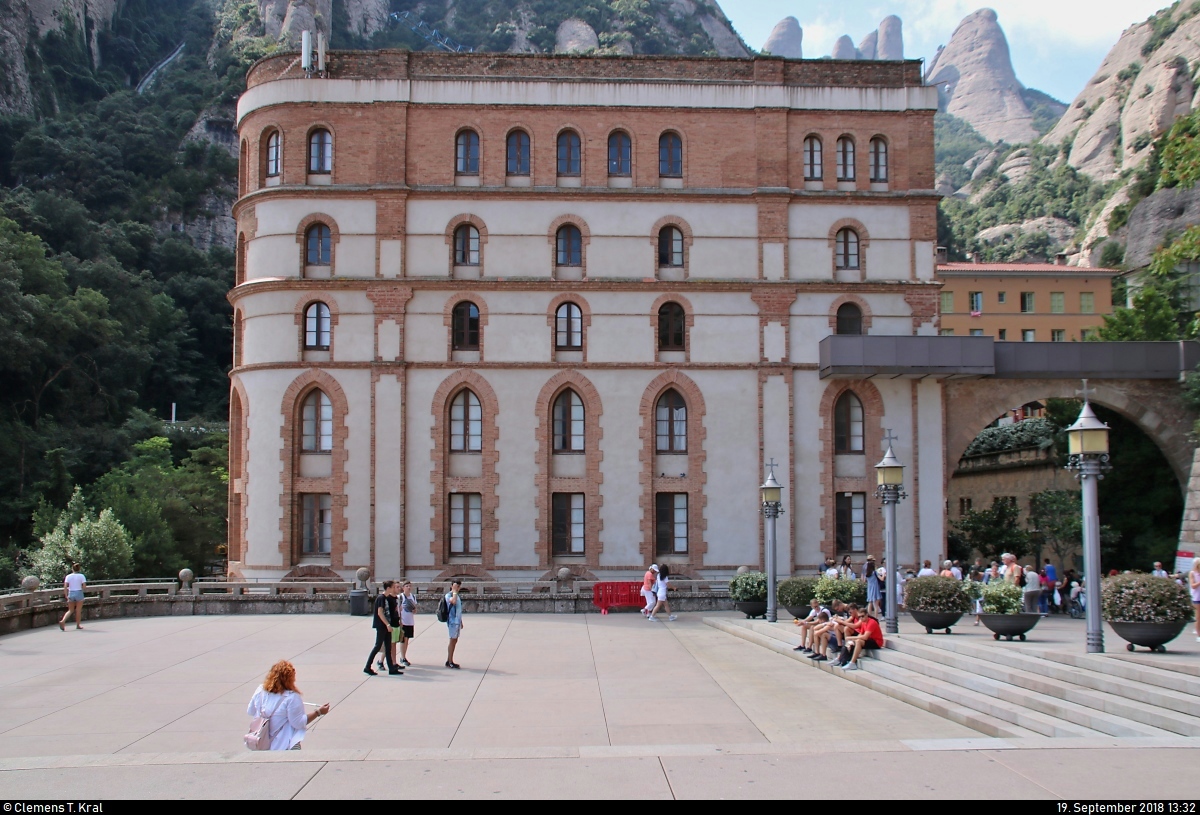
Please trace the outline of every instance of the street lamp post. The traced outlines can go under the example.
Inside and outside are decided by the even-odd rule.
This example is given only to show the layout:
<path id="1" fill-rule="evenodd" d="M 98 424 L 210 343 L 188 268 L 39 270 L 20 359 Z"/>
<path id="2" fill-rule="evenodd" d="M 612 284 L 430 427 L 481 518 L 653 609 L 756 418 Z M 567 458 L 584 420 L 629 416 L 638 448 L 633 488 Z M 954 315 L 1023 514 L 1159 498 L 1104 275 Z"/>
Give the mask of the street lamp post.
<path id="1" fill-rule="evenodd" d="M 883 591 L 890 593 L 885 597 L 885 629 L 888 634 L 898 634 L 898 626 L 896 608 L 897 603 L 895 586 L 898 580 L 896 533 L 896 504 L 908 495 L 903 491 L 903 467 L 894 454 L 892 444 L 897 438 L 887 429 L 885 439 L 888 446 L 884 457 L 876 467 L 877 475 L 877 484 L 876 495 L 884 504 L 885 528 L 885 548 L 886 578 Z"/>
<path id="2" fill-rule="evenodd" d="M 765 551 L 767 582 L 767 599 L 766 622 L 773 623 L 777 621 L 777 586 L 776 537 L 776 520 L 784 511 L 782 507 L 782 488 L 775 478 L 774 470 L 775 464 L 773 458 L 768 464 L 769 472 L 767 478 L 760 488 L 761 496 L 761 511 L 765 519 Z"/>
<path id="3" fill-rule="evenodd" d="M 1098 498 L 1098 482 L 1111 467 L 1109 459 L 1108 427 L 1096 417 L 1090 405 L 1087 380 L 1083 380 L 1084 405 L 1077 420 L 1068 430 L 1068 467 L 1082 483 L 1082 526 L 1084 554 L 1087 642 L 1087 653 L 1104 653 L 1103 632 L 1101 616 L 1101 573 Z"/>

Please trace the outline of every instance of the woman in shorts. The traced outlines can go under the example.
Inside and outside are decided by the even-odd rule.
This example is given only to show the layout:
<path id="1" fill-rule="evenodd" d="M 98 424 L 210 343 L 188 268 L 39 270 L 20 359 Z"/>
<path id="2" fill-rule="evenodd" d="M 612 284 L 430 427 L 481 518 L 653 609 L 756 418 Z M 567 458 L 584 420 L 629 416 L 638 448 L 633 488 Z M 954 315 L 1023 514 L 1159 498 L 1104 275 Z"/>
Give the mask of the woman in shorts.
<path id="1" fill-rule="evenodd" d="M 1197 642 L 1200 642 L 1200 557 L 1194 559 L 1193 564 L 1193 568 L 1189 573 L 1189 585 L 1193 604 L 1196 616 L 1195 630 Z"/>
<path id="2" fill-rule="evenodd" d="M 81 567 L 79 563 L 73 563 L 71 572 L 64 578 L 64 595 L 67 601 L 67 611 L 58 623 L 60 630 L 65 631 L 65 624 L 74 613 L 77 629 L 82 629 L 82 608 L 85 597 L 84 592 L 86 585 L 86 578 L 81 572 Z"/>
<path id="3" fill-rule="evenodd" d="M 665 609 L 668 614 L 668 621 L 676 621 L 677 615 L 671 614 L 667 597 L 669 577 L 669 566 L 665 564 L 659 566 L 659 574 L 655 586 L 656 597 L 657 601 L 653 611 L 646 617 L 650 621 L 657 621 L 655 615 L 661 610 Z"/>

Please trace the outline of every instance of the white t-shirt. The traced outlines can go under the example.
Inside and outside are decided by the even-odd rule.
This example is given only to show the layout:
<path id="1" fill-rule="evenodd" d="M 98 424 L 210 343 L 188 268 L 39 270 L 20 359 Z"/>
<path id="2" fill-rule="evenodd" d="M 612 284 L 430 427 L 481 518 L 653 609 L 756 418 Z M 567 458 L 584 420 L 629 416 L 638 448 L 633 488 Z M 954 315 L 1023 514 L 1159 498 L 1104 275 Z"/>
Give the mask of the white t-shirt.
<path id="1" fill-rule="evenodd" d="M 921 577 L 936 576 L 937 573 L 931 568 L 925 567 L 927 568 L 923 568 L 918 572 L 917 577 Z"/>
<path id="2" fill-rule="evenodd" d="M 963 579 L 962 571 L 960 567 L 956 566 L 952 566 L 950 570 L 956 579 L 960 581 Z"/>
<path id="3" fill-rule="evenodd" d="M 403 594 L 398 598 L 400 609 L 400 617 L 401 625 L 407 626 L 411 626 L 415 625 L 414 612 L 407 609 L 405 605 L 406 601 L 412 601 L 415 605 L 415 597 L 407 597 Z"/>
<path id="4" fill-rule="evenodd" d="M 67 575 L 64 580 L 64 586 L 70 591 L 81 591 L 86 583 L 86 577 L 81 573 L 72 572 Z"/>
<path id="5" fill-rule="evenodd" d="M 667 586 L 669 578 L 661 577 L 656 582 L 656 596 L 659 601 L 667 601 L 667 593 L 668 589 Z"/>

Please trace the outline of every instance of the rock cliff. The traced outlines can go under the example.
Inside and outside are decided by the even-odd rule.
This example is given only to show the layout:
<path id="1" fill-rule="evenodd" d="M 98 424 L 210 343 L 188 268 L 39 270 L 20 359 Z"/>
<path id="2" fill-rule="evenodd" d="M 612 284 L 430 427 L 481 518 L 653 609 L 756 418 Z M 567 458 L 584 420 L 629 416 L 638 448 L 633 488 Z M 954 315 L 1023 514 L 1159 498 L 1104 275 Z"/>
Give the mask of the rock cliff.
<path id="1" fill-rule="evenodd" d="M 589 24 L 579 19 L 572 18 L 562 22 L 557 29 L 555 51 L 557 53 L 585 53 L 599 48 L 599 41 L 597 33 Z"/>
<path id="2" fill-rule="evenodd" d="M 303 31 L 321 32 L 330 38 L 333 15 L 333 0 L 258 0 L 260 15 L 264 23 L 267 36 L 294 46 L 300 43 Z M 367 18 L 360 16 L 359 23 L 365 25 Z"/>
<path id="3" fill-rule="evenodd" d="M 803 37 L 803 31 L 796 18 L 790 16 L 785 18 L 775 26 L 763 47 L 764 52 L 790 59 L 803 59 L 802 45 Z"/>

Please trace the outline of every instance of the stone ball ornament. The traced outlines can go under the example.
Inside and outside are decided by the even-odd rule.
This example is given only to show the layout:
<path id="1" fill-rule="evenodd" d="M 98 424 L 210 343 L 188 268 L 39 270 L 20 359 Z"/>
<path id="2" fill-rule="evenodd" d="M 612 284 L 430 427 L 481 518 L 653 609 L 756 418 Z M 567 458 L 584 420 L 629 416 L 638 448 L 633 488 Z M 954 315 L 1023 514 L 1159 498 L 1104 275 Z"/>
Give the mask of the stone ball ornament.
<path id="1" fill-rule="evenodd" d="M 748 573 L 751 571 L 751 568 L 747 566 L 741 566 L 736 570 L 736 574 L 740 575 Z"/>
<path id="2" fill-rule="evenodd" d="M 359 583 L 365 585 L 370 577 L 370 572 L 368 568 L 364 567 L 360 567 L 356 573 L 356 577 Z"/>
<path id="3" fill-rule="evenodd" d="M 22 579 L 21 584 L 22 589 L 27 592 L 32 592 L 37 590 L 40 585 L 40 581 L 38 577 L 33 575 L 29 575 Z"/>
<path id="4" fill-rule="evenodd" d="M 192 570 L 188 568 L 184 568 L 179 572 L 178 576 L 180 583 L 186 585 L 191 583 L 194 579 L 194 574 Z"/>
<path id="5" fill-rule="evenodd" d="M 572 576 L 571 570 L 567 567 L 563 567 L 558 570 L 558 580 L 563 581 L 570 580 Z"/>

